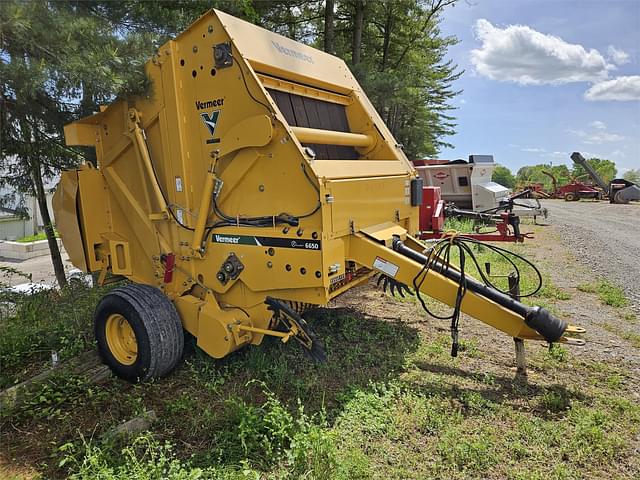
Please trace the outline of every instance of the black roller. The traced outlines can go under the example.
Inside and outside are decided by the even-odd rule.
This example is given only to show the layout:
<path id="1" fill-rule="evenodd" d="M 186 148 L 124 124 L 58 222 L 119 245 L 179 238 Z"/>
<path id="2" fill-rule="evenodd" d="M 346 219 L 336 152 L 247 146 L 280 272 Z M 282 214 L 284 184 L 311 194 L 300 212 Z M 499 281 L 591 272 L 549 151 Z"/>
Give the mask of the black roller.
<path id="1" fill-rule="evenodd" d="M 525 324 L 540 334 L 550 343 L 558 341 L 562 336 L 568 325 L 567 322 L 554 316 L 547 310 L 541 307 L 531 307 L 530 310 L 525 317 Z"/>

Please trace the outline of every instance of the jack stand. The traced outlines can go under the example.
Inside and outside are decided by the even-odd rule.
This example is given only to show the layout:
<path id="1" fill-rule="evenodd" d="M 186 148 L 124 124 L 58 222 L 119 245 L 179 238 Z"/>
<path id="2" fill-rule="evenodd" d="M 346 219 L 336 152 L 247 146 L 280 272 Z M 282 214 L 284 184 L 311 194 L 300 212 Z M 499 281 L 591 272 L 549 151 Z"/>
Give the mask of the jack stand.
<path id="1" fill-rule="evenodd" d="M 525 351 L 524 340 L 519 338 L 514 338 L 516 358 L 516 380 L 526 381 L 527 377 L 527 369 Z M 509 289 L 509 293 L 515 300 L 519 300 L 520 292 L 520 288 L 518 279 L 515 273 L 511 272 L 508 277 Z"/>
<path id="2" fill-rule="evenodd" d="M 516 373 L 516 380 L 527 380 L 527 370 L 525 352 L 524 340 L 518 338 L 514 338 L 515 345 L 516 359 L 516 364 L 517 368 Z"/>

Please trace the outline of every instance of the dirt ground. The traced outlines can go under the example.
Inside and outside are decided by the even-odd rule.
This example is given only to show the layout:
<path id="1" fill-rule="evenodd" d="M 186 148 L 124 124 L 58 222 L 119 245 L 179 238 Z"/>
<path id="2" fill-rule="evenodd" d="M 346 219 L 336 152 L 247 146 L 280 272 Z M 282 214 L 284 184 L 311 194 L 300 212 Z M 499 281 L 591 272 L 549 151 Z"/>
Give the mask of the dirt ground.
<path id="1" fill-rule="evenodd" d="M 550 213 L 549 221 L 561 242 L 574 256 L 577 263 L 620 285 L 632 302 L 631 308 L 640 314 L 640 290 L 637 286 L 640 279 L 640 204 L 617 205 L 606 202 L 581 201 L 577 202 L 569 202 L 554 200 L 548 200 L 543 202 Z"/>

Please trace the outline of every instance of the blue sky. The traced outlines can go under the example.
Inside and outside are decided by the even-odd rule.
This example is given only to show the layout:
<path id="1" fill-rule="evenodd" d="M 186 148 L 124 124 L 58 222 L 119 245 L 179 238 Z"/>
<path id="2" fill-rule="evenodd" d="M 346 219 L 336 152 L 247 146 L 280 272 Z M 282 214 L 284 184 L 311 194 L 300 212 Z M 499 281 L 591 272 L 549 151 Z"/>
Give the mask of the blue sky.
<path id="1" fill-rule="evenodd" d="M 440 159 L 467 158 L 469 154 L 493 154 L 498 162 L 516 171 L 521 166 L 541 163 L 572 164 L 569 156 L 572 151 L 582 151 L 585 157 L 596 156 L 615 160 L 620 175 L 629 168 L 640 168 L 640 0 L 467 0 L 463 0 L 444 14 L 443 33 L 457 36 L 461 43 L 450 49 L 450 57 L 466 71 L 455 86 L 465 91 L 455 99 L 458 133 L 449 139 L 456 148 L 442 150 Z"/>

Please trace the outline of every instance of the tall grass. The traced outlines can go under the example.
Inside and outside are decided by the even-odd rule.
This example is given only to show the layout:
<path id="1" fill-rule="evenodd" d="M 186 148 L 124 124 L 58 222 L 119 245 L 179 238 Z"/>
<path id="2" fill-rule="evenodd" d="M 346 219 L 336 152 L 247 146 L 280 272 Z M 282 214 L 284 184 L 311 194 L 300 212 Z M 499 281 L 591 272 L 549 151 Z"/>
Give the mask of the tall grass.
<path id="1" fill-rule="evenodd" d="M 24 366 L 45 363 L 51 358 L 51 352 L 56 351 L 61 360 L 72 357 L 93 345 L 93 312 L 97 302 L 109 288 L 91 288 L 81 282 L 74 282 L 61 290 L 35 291 L 31 293 L 14 293 L 0 285 L 0 389 L 23 379 Z M 29 276 L 4 268 L 2 273 L 14 275 L 21 275 L 30 280 Z"/>

